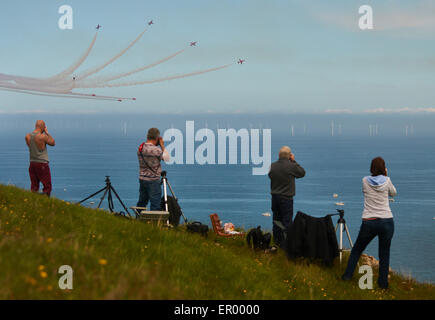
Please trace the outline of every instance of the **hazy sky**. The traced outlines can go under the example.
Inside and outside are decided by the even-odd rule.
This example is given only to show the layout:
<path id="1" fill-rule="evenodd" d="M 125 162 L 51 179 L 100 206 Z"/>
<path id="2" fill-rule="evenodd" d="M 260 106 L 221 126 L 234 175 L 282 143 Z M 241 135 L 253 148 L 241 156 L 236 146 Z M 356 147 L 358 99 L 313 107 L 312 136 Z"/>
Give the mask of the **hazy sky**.
<path id="1" fill-rule="evenodd" d="M 104 0 L 37 0 L 1 0 L 0 9 L 0 73 L 37 77 L 46 77 L 57 73 L 66 68 L 82 54 L 90 44 L 97 24 L 102 25 L 94 50 L 80 70 L 102 63 L 126 46 L 144 29 L 147 21 L 153 19 L 155 24 L 151 26 L 137 45 L 101 73 L 108 75 L 142 66 L 182 49 L 191 41 L 198 41 L 198 47 L 192 48 L 165 64 L 132 76 L 132 80 L 145 80 L 218 66 L 245 58 L 247 63 L 195 77 L 142 86 L 93 90 L 89 89 L 76 90 L 80 92 L 136 97 L 137 101 L 112 102 L 43 97 L 0 91 L 0 113 L 38 111 L 82 113 L 87 112 L 206 112 L 210 113 L 229 112 L 310 112 L 370 112 L 401 111 L 435 112 L 435 3 L 431 1 L 390 1 L 344 0 L 340 1 L 240 0 L 126 0 L 122 1 Z M 375 29 L 362 31 L 358 28 L 359 6 L 369 4 L 373 7 Z M 58 29 L 59 7 L 65 3 L 73 7 L 74 30 Z"/>

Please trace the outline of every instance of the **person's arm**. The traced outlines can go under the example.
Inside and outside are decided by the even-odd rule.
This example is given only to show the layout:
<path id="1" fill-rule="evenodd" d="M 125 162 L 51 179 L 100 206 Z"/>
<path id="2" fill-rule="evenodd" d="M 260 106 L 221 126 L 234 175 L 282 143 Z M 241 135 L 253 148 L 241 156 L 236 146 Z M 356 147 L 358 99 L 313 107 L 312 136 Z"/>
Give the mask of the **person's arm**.
<path id="1" fill-rule="evenodd" d="M 291 175 L 292 175 L 296 178 L 302 178 L 304 177 L 306 173 L 303 167 L 301 167 L 295 160 L 291 169 Z"/>
<path id="2" fill-rule="evenodd" d="M 296 178 L 300 178 L 304 177 L 306 173 L 304 169 L 296 162 L 295 157 L 293 153 L 291 153 L 289 159 L 291 163 L 290 170 L 289 174 L 295 177 Z"/>
<path id="3" fill-rule="evenodd" d="M 51 146 L 55 146 L 55 141 L 53 137 L 48 133 L 47 128 L 46 126 L 43 133 L 46 135 L 44 135 L 44 139 L 45 143 Z"/>
<path id="4" fill-rule="evenodd" d="M 27 146 L 30 147 L 30 134 L 26 134 L 25 139 Z"/>
<path id="5" fill-rule="evenodd" d="M 168 162 L 170 160 L 170 156 L 166 149 L 165 149 L 163 137 L 159 137 L 159 144 L 162 150 L 162 154 L 161 158 L 163 161 Z"/>
<path id="6" fill-rule="evenodd" d="M 163 151 L 162 158 L 162 160 L 166 162 L 170 161 L 170 156 L 166 149 Z"/>
<path id="7" fill-rule="evenodd" d="M 290 158 L 291 165 L 290 168 L 290 175 L 292 175 L 296 178 L 300 178 L 304 177 L 306 173 L 304 169 L 295 161 L 295 157 L 293 153 L 291 153 Z"/>
<path id="8" fill-rule="evenodd" d="M 362 193 L 365 194 L 365 183 L 364 182 L 365 178 L 363 178 L 362 181 Z"/>
<path id="9" fill-rule="evenodd" d="M 389 196 L 394 197 L 397 195 L 397 191 L 394 185 L 392 183 L 390 178 L 389 182 L 389 186 L 388 191 Z"/>

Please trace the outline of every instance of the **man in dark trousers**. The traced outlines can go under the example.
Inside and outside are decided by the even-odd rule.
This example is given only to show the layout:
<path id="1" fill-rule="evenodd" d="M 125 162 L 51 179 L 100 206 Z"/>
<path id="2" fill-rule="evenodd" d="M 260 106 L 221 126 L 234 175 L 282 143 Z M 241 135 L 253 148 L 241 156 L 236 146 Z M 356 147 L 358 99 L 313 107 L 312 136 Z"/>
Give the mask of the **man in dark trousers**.
<path id="1" fill-rule="evenodd" d="M 305 171 L 295 160 L 294 154 L 293 154 L 288 146 L 283 146 L 279 152 L 279 160 L 271 164 L 270 170 L 268 175 L 271 181 L 272 209 L 273 215 L 273 220 L 281 223 L 287 231 L 292 222 L 293 216 L 293 198 L 295 194 L 295 178 L 301 178 L 305 176 Z M 283 244 L 283 230 L 274 223 L 273 226 L 273 235 L 275 243 L 281 247 Z"/>
<path id="2" fill-rule="evenodd" d="M 43 185 L 43 193 L 50 196 L 52 190 L 51 177 L 48 154 L 47 149 L 47 145 L 51 146 L 55 146 L 55 140 L 48 132 L 47 128 L 44 121 L 38 120 L 35 125 L 35 130 L 25 136 L 25 140 L 28 147 L 29 148 L 30 158 L 29 174 L 31 182 L 31 191 L 38 192 L 41 181 Z"/>

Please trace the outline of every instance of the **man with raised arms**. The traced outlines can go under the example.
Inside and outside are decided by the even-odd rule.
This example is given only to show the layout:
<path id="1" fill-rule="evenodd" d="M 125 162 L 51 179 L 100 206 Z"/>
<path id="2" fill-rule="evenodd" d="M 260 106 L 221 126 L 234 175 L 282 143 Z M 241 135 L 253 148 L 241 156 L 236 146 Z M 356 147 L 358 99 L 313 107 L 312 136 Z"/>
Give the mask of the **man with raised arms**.
<path id="1" fill-rule="evenodd" d="M 292 223 L 293 215 L 293 198 L 295 195 L 295 179 L 301 178 L 305 176 L 305 170 L 295 161 L 295 157 L 289 146 L 283 146 L 279 152 L 279 160 L 271 164 L 269 174 L 272 199 L 273 220 L 281 223 L 287 231 Z M 275 243 L 281 246 L 283 245 L 283 231 L 274 222 L 273 229 L 273 235 Z"/>
<path id="2" fill-rule="evenodd" d="M 51 146 L 55 146 L 55 140 L 48 132 L 47 128 L 43 120 L 37 120 L 35 126 L 35 130 L 25 136 L 25 140 L 28 147 L 29 148 L 30 158 L 29 174 L 31 182 L 31 191 L 38 192 L 40 183 L 43 183 L 43 193 L 50 196 L 52 190 L 51 177 L 48 154 L 47 149 L 47 145 Z"/>

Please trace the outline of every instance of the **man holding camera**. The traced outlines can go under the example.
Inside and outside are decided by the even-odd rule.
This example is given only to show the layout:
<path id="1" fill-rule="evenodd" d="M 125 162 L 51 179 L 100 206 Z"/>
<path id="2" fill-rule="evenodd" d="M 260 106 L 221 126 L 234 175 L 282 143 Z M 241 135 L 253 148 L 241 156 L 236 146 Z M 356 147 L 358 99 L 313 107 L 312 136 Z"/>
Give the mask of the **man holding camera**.
<path id="1" fill-rule="evenodd" d="M 43 120 L 38 120 L 35 125 L 35 130 L 25 136 L 25 140 L 28 147 L 29 148 L 30 158 L 29 174 L 31 182 L 31 191 L 38 192 L 40 183 L 41 181 L 43 185 L 43 193 L 50 197 L 52 189 L 51 178 L 51 174 L 49 166 L 49 161 L 47 149 L 47 145 L 51 146 L 55 146 L 55 140 L 48 132 L 47 128 Z"/>
<path id="2" fill-rule="evenodd" d="M 161 137 L 158 128 L 152 128 L 148 130 L 146 142 L 140 145 L 137 153 L 139 162 L 139 184 L 140 182 L 139 197 L 137 207 L 146 207 L 149 200 L 151 204 L 149 209 L 152 211 L 161 211 L 161 192 L 160 178 L 162 170 L 160 160 L 169 161 L 169 154 L 165 149 L 163 138 Z"/>
<path id="3" fill-rule="evenodd" d="M 293 198 L 295 194 L 295 178 L 301 178 L 305 176 L 305 170 L 295 161 L 295 157 L 288 146 L 283 146 L 279 152 L 279 160 L 271 164 L 269 175 L 271 182 L 272 208 L 273 214 L 273 220 L 280 222 L 287 231 L 293 220 Z M 283 230 L 274 223 L 273 226 L 273 235 L 275 243 L 282 247 L 283 235 Z"/>

